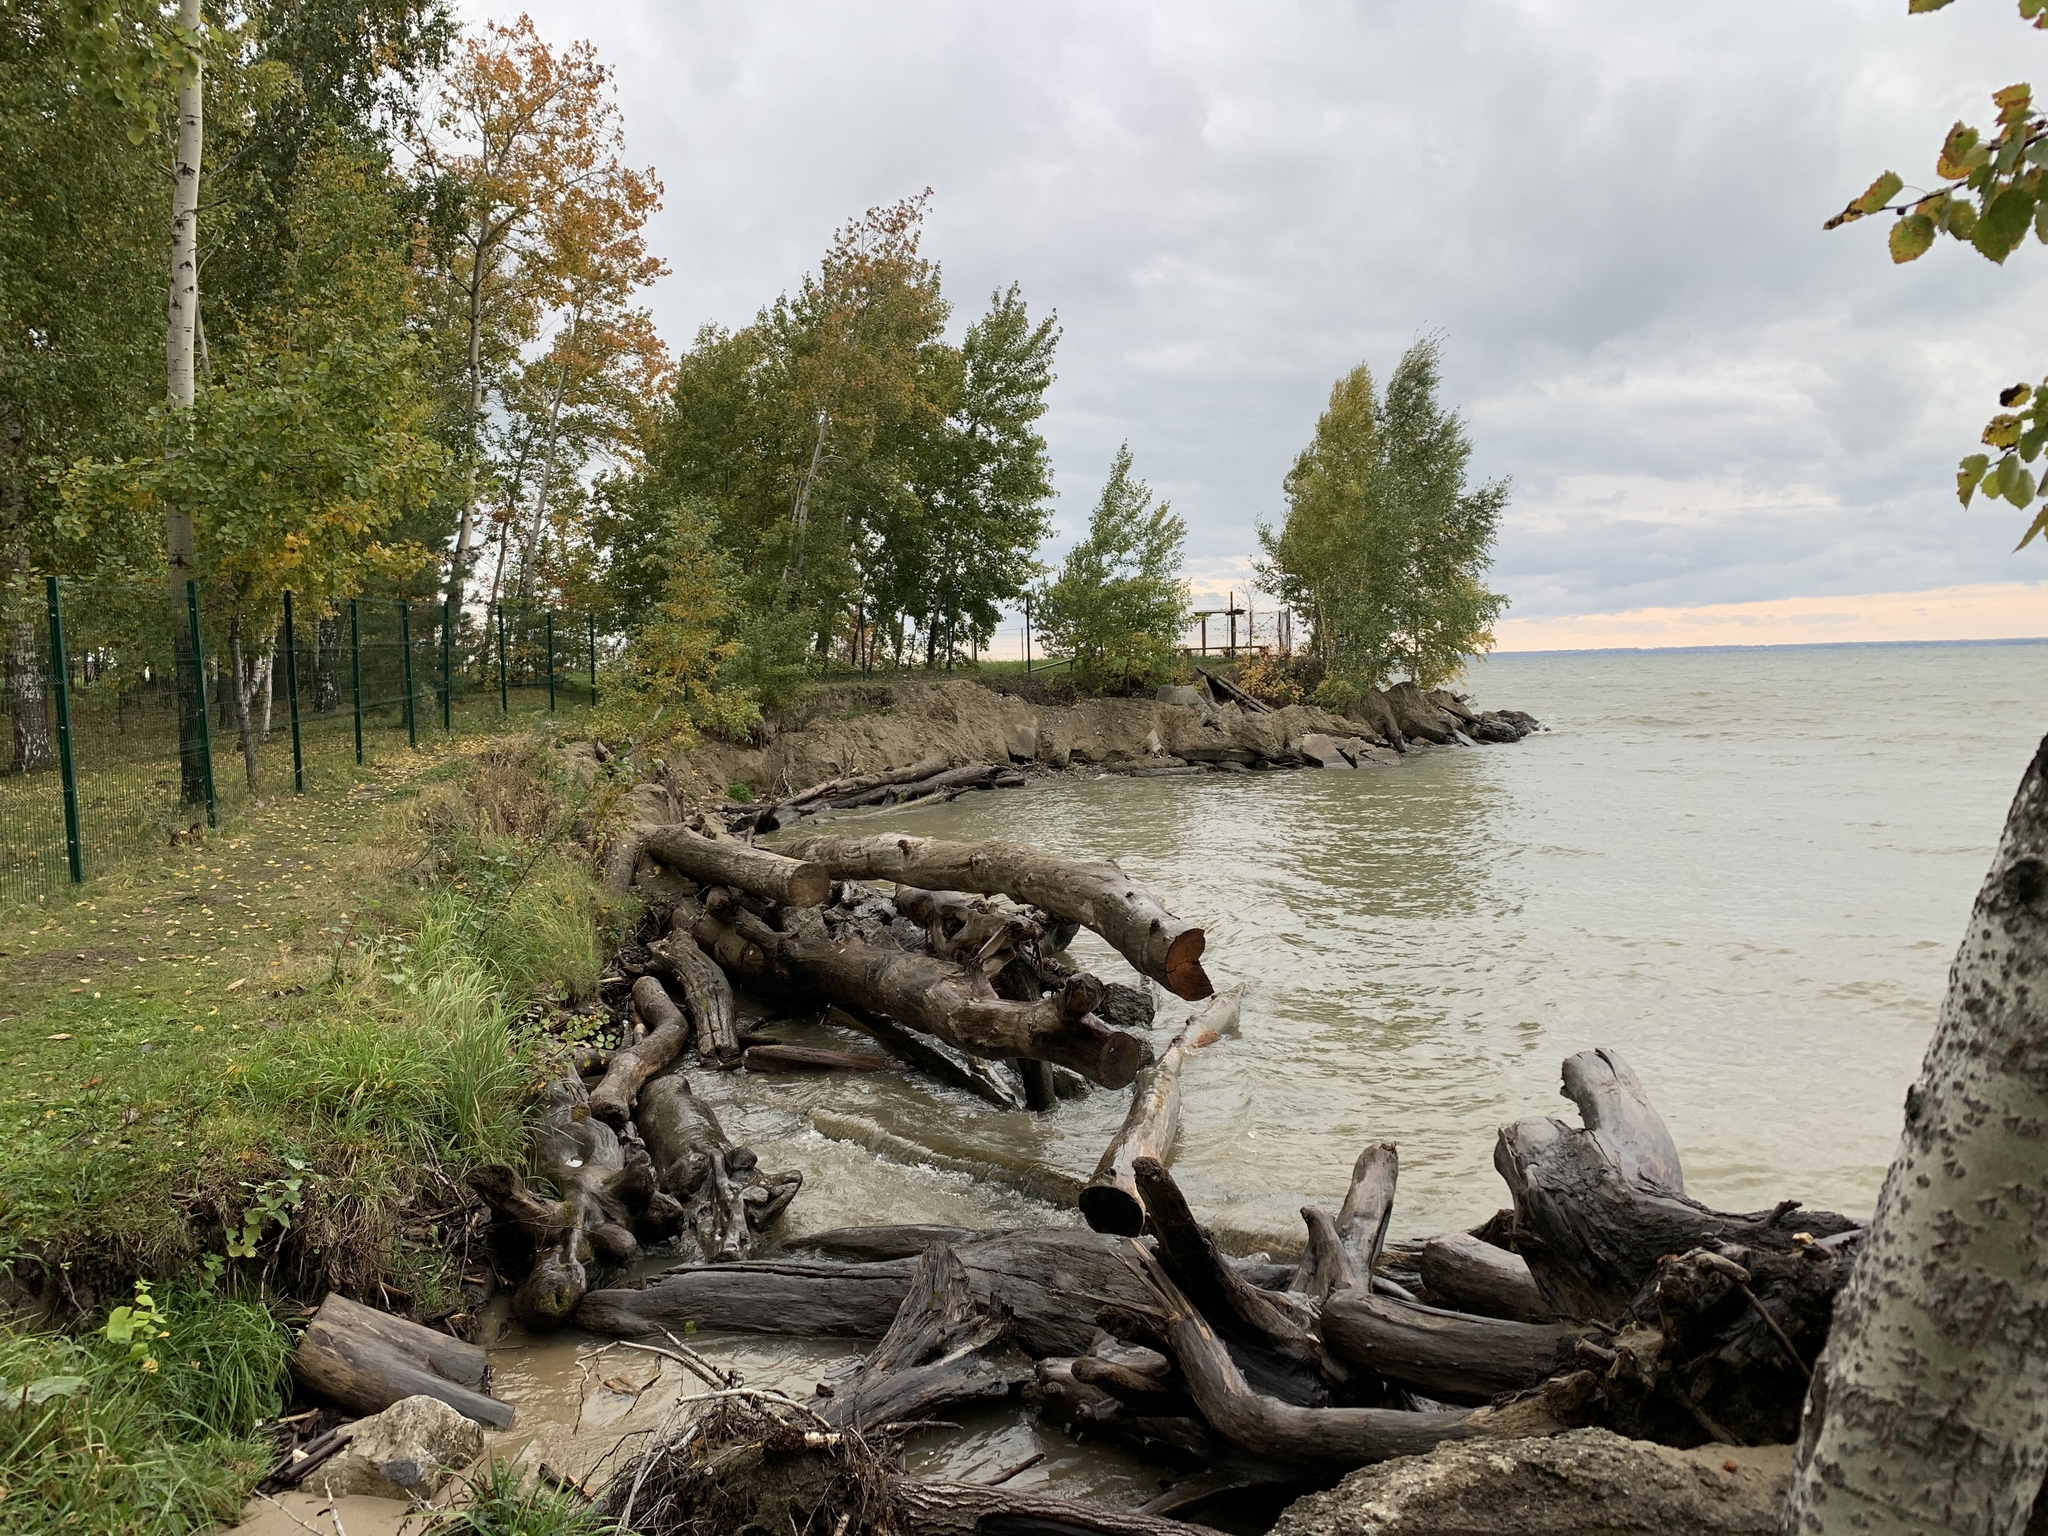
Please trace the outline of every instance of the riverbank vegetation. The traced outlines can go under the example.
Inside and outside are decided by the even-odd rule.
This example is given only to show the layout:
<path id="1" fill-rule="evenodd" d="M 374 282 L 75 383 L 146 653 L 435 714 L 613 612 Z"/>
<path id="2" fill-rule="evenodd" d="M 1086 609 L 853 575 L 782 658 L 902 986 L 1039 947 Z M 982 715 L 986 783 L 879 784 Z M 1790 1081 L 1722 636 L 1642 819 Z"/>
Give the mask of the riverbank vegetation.
<path id="1" fill-rule="evenodd" d="M 554 1037 L 539 1022 L 593 992 L 599 956 L 628 914 L 563 841 L 587 793 L 562 780 L 542 739 L 514 739 L 372 775 L 347 799 L 270 801 L 211 839 L 54 901 L 13 911 L 0 926 L 0 1048 L 10 1072 L 0 1100 L 0 1268 L 14 1325 L 0 1336 L 0 1374 L 18 1405 L 0 1414 L 0 1519 L 11 1530 L 180 1531 L 232 1516 L 273 1453 L 254 1433 L 285 1401 L 285 1329 L 332 1288 L 423 1317 L 459 1317 L 478 1293 L 461 1175 L 480 1160 L 521 1156 L 525 1115 Z"/>

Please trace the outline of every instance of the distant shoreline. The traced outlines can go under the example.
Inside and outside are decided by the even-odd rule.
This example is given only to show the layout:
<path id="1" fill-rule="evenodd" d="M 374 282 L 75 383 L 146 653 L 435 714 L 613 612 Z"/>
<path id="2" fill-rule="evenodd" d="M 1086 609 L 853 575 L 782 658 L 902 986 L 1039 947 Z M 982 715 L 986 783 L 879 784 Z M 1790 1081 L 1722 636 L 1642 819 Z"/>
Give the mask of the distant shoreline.
<path id="1" fill-rule="evenodd" d="M 1517 657 L 1544 657 L 1603 654 L 1673 654 L 1762 651 L 1986 647 L 2048 645 L 2048 636 L 2012 638 L 1761 643 L 1678 646 L 1613 646 L 1504 651 L 1497 651 L 1482 659 L 1482 664 Z"/>

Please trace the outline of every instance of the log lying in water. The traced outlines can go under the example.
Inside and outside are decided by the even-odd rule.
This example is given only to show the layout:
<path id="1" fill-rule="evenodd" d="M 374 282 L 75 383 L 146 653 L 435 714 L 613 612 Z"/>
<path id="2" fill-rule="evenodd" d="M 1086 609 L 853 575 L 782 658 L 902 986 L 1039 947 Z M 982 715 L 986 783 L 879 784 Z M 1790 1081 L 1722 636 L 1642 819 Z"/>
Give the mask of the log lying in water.
<path id="1" fill-rule="evenodd" d="M 743 1064 L 746 1070 L 759 1073 L 782 1074 L 809 1072 L 888 1072 L 904 1070 L 904 1064 L 899 1061 L 870 1054 L 853 1053 L 779 1043 L 749 1046 L 743 1053 Z"/>
<path id="2" fill-rule="evenodd" d="M 426 1395 L 444 1403 L 473 1420 L 499 1430 L 510 1428 L 516 1414 L 512 1405 L 485 1395 L 487 1359 L 482 1349 L 330 1293 L 309 1322 L 291 1359 L 291 1372 L 308 1393 L 359 1415 L 375 1414 L 408 1396 Z"/>
<path id="3" fill-rule="evenodd" d="M 1237 1027 L 1241 990 L 1217 996 L 1180 1031 L 1154 1064 L 1140 1072 L 1134 1083 L 1132 1104 L 1122 1127 L 1109 1144 L 1078 1201 L 1081 1212 L 1091 1229 L 1134 1237 L 1144 1228 L 1145 1212 L 1132 1170 L 1137 1157 L 1150 1157 L 1166 1163 L 1178 1131 L 1180 1104 L 1179 1073 L 1188 1054 L 1213 1043 Z"/>
<path id="4" fill-rule="evenodd" d="M 775 806 L 773 815 L 780 820 L 786 812 L 800 812 L 843 805 L 871 791 L 927 779 L 947 770 L 951 763 L 947 756 L 939 754 L 910 765 L 863 774 L 847 775 L 815 785 L 789 796 Z M 762 830 L 769 830 L 764 821 Z"/>
<path id="5" fill-rule="evenodd" d="M 578 1314 L 581 1325 L 596 1333 L 632 1337 L 693 1322 L 700 1328 L 770 1333 L 878 1338 L 887 1330 L 908 1293 L 915 1265 L 907 1258 L 854 1264 L 772 1261 L 678 1266 L 640 1288 L 591 1291 Z M 1095 1337 L 1097 1312 L 1107 1305 L 1141 1305 L 1149 1297 L 1117 1252 L 1120 1240 L 1081 1230 L 1051 1229 L 987 1234 L 954 1246 L 976 1296 L 1009 1309 L 1017 1346 L 1033 1357 L 1081 1354 Z"/>
<path id="6" fill-rule="evenodd" d="M 928 1482 L 904 1479 L 893 1484 L 891 1508 L 903 1536 L 1215 1536 L 1211 1527 L 1089 1502 L 982 1485 Z"/>
<path id="7" fill-rule="evenodd" d="M 821 1415 L 836 1426 L 862 1428 L 930 1420 L 955 1405 L 1005 1396 L 1030 1373 L 1019 1367 L 1002 1368 L 987 1357 L 1006 1332 L 1006 1319 L 989 1301 L 975 1295 L 966 1270 L 951 1247 L 941 1242 L 928 1248 L 916 1262 L 907 1294 L 880 1343 L 850 1378 L 836 1385 Z"/>
<path id="8" fill-rule="evenodd" d="M 1517 1246 L 1546 1302 L 1560 1318 L 1605 1322 L 1618 1321 L 1666 1256 L 1725 1243 L 1781 1254 L 1798 1248 L 1800 1233 L 1812 1240 L 1859 1230 L 1861 1224 L 1830 1212 L 1797 1211 L 1797 1202 L 1786 1202 L 1773 1212 L 1743 1215 L 1714 1212 L 1653 1178 L 1677 1179 L 1676 1154 L 1661 1155 L 1670 1140 L 1653 1110 L 1616 1052 L 1583 1053 L 1567 1062 L 1567 1084 L 1582 1086 L 1600 1129 L 1578 1129 L 1551 1118 L 1527 1119 L 1501 1129 L 1493 1158 L 1515 1201 Z M 1617 1164 L 1610 1146 L 1626 1161 Z"/>
<path id="9" fill-rule="evenodd" d="M 731 983 L 720 965 L 700 949 L 685 926 L 672 929 L 666 938 L 649 946 L 649 970 L 670 980 L 681 992 L 694 1028 L 696 1049 L 701 1060 L 728 1066 L 739 1056 L 736 998 Z"/>
<path id="10" fill-rule="evenodd" d="M 494 1211 L 493 1241 L 513 1271 L 526 1274 L 512 1296 L 512 1311 L 525 1323 L 540 1330 L 558 1326 L 572 1315 L 587 1289 L 589 1264 L 621 1265 L 637 1255 L 642 1244 L 666 1239 L 681 1229 L 682 1204 L 662 1191 L 647 1154 L 636 1144 L 627 1148 L 610 1126 L 588 1114 L 588 1096 L 579 1080 L 572 1076 L 552 1083 L 533 1133 L 533 1165 L 561 1195 L 552 1201 L 533 1194 L 517 1171 L 503 1165 L 486 1165 L 471 1172 L 467 1181 Z"/>
<path id="11" fill-rule="evenodd" d="M 1430 1294 L 1442 1304 L 1469 1314 L 1532 1323 L 1554 1322 L 1555 1315 L 1536 1286 L 1526 1262 L 1519 1256 L 1465 1233 L 1452 1233 L 1429 1239 L 1420 1253 L 1420 1275 Z"/>
<path id="12" fill-rule="evenodd" d="M 791 855 L 820 864 L 842 879 L 888 880 L 931 890 L 1007 895 L 1094 930 L 1141 972 L 1186 1000 L 1202 1000 L 1214 990 L 1200 963 L 1205 941 L 1202 929 L 1175 917 L 1108 860 L 1085 861 L 1062 858 L 1022 844 L 1002 842 L 956 843 L 893 834 L 869 837 L 813 837 L 797 839 L 785 846 Z"/>
<path id="13" fill-rule="evenodd" d="M 656 1079 L 642 1093 L 636 1122 L 661 1185 L 684 1203 L 683 1218 L 708 1253 L 735 1260 L 751 1248 L 754 1236 L 777 1220 L 803 1184 L 800 1174 L 792 1172 L 765 1177 L 751 1148 L 732 1143 L 709 1106 L 695 1096 L 680 1072 Z"/>
<path id="14" fill-rule="evenodd" d="M 1554 1374 L 1577 1368 L 1572 1348 L 1587 1330 L 1476 1317 L 1351 1289 L 1328 1298 L 1319 1318 L 1319 1335 L 1333 1354 L 1437 1400 L 1481 1405 L 1502 1394 L 1532 1387 Z"/>
<path id="15" fill-rule="evenodd" d="M 885 1016 L 859 1008 L 835 1007 L 833 1013 L 851 1027 L 860 1030 L 907 1064 L 1004 1110 L 1024 1107 L 1016 1090 L 993 1063 L 954 1050 Z"/>
<path id="16" fill-rule="evenodd" d="M 1399 1456 L 1420 1455 L 1445 1441 L 1484 1432 L 1464 1414 L 1373 1408 L 1312 1408 L 1287 1403 L 1251 1390 L 1217 1332 L 1182 1292 L 1157 1259 L 1136 1244 L 1127 1245 L 1127 1258 L 1151 1294 L 1160 1330 L 1206 1422 L 1224 1439 L 1264 1459 L 1307 1466 L 1346 1469 Z"/>
<path id="17" fill-rule="evenodd" d="M 999 999 L 985 977 L 938 958 L 847 939 L 835 942 L 774 930 L 752 913 L 713 892 L 692 932 L 723 964 L 728 953 L 763 976 L 775 975 L 786 990 L 807 990 L 833 1004 L 887 1016 L 969 1053 L 994 1058 L 1031 1057 L 1066 1066 L 1106 1087 L 1124 1087 L 1134 1078 L 1146 1047 L 1139 1037 L 1109 1028 L 1087 1011 L 1101 996 L 1101 983 L 1091 976 L 1073 976 L 1058 993 L 1030 1003 Z"/>
<path id="18" fill-rule="evenodd" d="M 732 886 L 777 903 L 799 907 L 816 907 L 828 899 L 833 876 L 821 866 L 734 841 L 710 838 L 679 825 L 649 834 L 645 846 L 647 852 L 661 862 L 702 883 Z"/>
<path id="19" fill-rule="evenodd" d="M 665 1069 L 681 1054 L 690 1036 L 689 1024 L 656 977 L 643 975 L 633 985 L 632 1000 L 648 1030 L 646 1037 L 613 1053 L 601 1084 L 589 1094 L 589 1112 L 618 1131 L 624 1128 L 630 1119 L 638 1093 L 649 1079 Z"/>

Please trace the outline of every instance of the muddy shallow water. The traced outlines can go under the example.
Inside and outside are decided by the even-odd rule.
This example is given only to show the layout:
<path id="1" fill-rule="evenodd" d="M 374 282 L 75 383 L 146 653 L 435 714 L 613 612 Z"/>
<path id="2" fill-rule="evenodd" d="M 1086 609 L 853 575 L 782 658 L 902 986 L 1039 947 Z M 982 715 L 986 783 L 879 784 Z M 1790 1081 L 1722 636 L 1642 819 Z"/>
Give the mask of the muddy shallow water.
<path id="1" fill-rule="evenodd" d="M 1495 1127 L 1526 1114 L 1569 1113 L 1556 1094 L 1561 1058 L 1594 1045 L 1621 1049 L 1675 1133 L 1693 1195 L 1723 1208 L 1754 1209 L 1788 1197 L 1860 1214 L 1873 1203 L 1964 920 L 2018 777 L 2048 719 L 2041 644 L 1507 656 L 1475 669 L 1469 688 L 1480 706 L 1527 709 L 1553 728 L 1516 746 L 1426 750 L 1385 771 L 1269 773 L 1182 779 L 1057 778 L 918 811 L 840 818 L 839 829 L 1023 839 L 1058 851 L 1114 857 L 1178 913 L 1206 925 L 1211 976 L 1245 985 L 1242 1033 L 1190 1062 L 1176 1171 L 1196 1208 L 1244 1250 L 1294 1251 L 1305 1201 L 1336 1205 L 1359 1147 L 1389 1138 L 1402 1154 L 1394 1234 L 1415 1237 L 1479 1221 L 1503 1201 L 1491 1160 Z M 770 1167 L 801 1167 L 807 1184 L 788 1215 L 790 1240 L 829 1226 L 892 1220 L 1009 1227 L 1073 1222 L 1070 1196 L 1123 1116 L 1128 1094 L 1097 1092 L 1044 1116 L 1002 1112 L 911 1075 L 733 1076 L 692 1077 Z M 513 1333 L 496 1350 L 498 1390 L 519 1404 L 531 1456 L 583 1474 L 619 1433 L 676 1395 L 665 1378 L 623 1409 L 601 1382 L 627 1353 L 578 1334 L 533 1341 Z M 920 1439 L 919 1467 L 935 1476 L 984 1477 L 1041 1449 L 1049 1458 L 1017 1481 L 1134 1504 L 1156 1488 L 1156 1475 L 1123 1455 L 1079 1446 L 1006 1408 Z M 807 1387 L 846 1344 L 721 1335 L 700 1342 L 759 1381 Z M 1084 934 L 1076 952 L 1107 978 L 1134 979 L 1108 948 Z M 782 1023 L 784 1039 L 865 1048 L 855 1037 Z M 1188 1012 L 1162 1003 L 1162 1027 Z"/>

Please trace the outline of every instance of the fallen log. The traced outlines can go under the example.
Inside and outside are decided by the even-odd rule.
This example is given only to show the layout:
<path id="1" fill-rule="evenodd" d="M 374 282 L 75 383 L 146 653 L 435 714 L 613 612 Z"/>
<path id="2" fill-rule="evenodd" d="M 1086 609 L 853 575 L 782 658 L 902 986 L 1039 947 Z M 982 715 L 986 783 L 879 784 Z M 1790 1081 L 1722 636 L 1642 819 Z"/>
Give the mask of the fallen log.
<path id="1" fill-rule="evenodd" d="M 589 1095 L 589 1112 L 616 1130 L 623 1130 L 630 1119 L 638 1093 L 648 1080 L 667 1068 L 682 1052 L 689 1037 L 689 1024 L 656 977 L 643 974 L 632 986 L 632 1001 L 648 1031 L 644 1038 L 613 1053 L 601 1082 Z"/>
<path id="2" fill-rule="evenodd" d="M 1597 1049 L 1569 1056 L 1562 1066 L 1560 1092 L 1577 1106 L 1585 1126 L 1624 1180 L 1643 1188 L 1683 1196 L 1684 1182 L 1680 1157 L 1673 1140 L 1635 1073 L 1615 1050 Z"/>
<path id="3" fill-rule="evenodd" d="M 851 809 L 873 804 L 906 804 L 943 792 L 989 787 L 1004 770 L 991 763 L 978 763 L 947 769 L 914 781 L 902 781 L 854 795 L 835 797 L 831 809 Z"/>
<path id="4" fill-rule="evenodd" d="M 1368 1144 L 1355 1162 L 1345 1201 L 1335 1219 L 1317 1207 L 1303 1207 L 1302 1214 L 1309 1231 L 1309 1240 L 1289 1288 L 1323 1301 L 1337 1291 L 1356 1288 L 1370 1291 L 1391 1216 L 1398 1175 L 1398 1151 L 1390 1142 Z"/>
<path id="5" fill-rule="evenodd" d="M 863 774 L 848 775 L 812 786 L 779 802 L 775 811 L 815 806 L 879 788 L 926 779 L 945 771 L 950 765 L 950 759 L 942 754 L 921 760 L 915 764 Z"/>
<path id="6" fill-rule="evenodd" d="M 966 1270 L 950 1246 L 938 1242 L 917 1259 L 907 1294 L 879 1344 L 850 1378 L 836 1385 L 819 1412 L 832 1425 L 859 1429 L 926 1421 L 959 1404 L 1005 1397 L 1030 1374 L 1026 1368 L 997 1366 L 987 1355 L 1006 1333 L 1007 1321 L 1000 1311 L 974 1294 Z"/>
<path id="7" fill-rule="evenodd" d="M 792 1171 L 769 1177 L 761 1173 L 753 1149 L 732 1143 L 709 1106 L 695 1096 L 680 1072 L 656 1079 L 642 1092 L 637 1123 L 661 1185 L 683 1202 L 681 1218 L 708 1253 L 727 1260 L 740 1258 L 751 1248 L 754 1236 L 777 1220 L 802 1187 L 802 1174 Z"/>
<path id="8" fill-rule="evenodd" d="M 1430 1294 L 1443 1305 L 1467 1313 L 1531 1323 L 1553 1322 L 1556 1317 L 1537 1287 L 1523 1258 L 1466 1233 L 1451 1233 L 1427 1240 L 1418 1259 L 1421 1277 Z"/>
<path id="9" fill-rule="evenodd" d="M 917 1257 L 936 1244 L 957 1245 L 991 1235 L 974 1229 L 931 1224 L 884 1224 L 836 1228 L 809 1234 L 793 1242 L 792 1246 L 840 1260 L 860 1262 Z"/>
<path id="10" fill-rule="evenodd" d="M 686 921 L 680 923 L 662 940 L 649 946 L 649 970 L 672 981 L 682 994 L 694 1029 L 696 1049 L 701 1060 L 726 1065 L 736 1059 L 739 1050 L 736 997 L 724 970 L 692 938 Z"/>
<path id="11" fill-rule="evenodd" d="M 1715 1212 L 1652 1178 L 1656 1170 L 1675 1178 L 1675 1164 L 1657 1156 L 1659 1144 L 1670 1144 L 1638 1084 L 1633 1092 L 1615 1091 L 1625 1068 L 1613 1052 L 1603 1052 L 1566 1079 L 1585 1086 L 1605 1133 L 1547 1118 L 1526 1119 L 1501 1129 L 1493 1158 L 1514 1199 L 1518 1247 L 1545 1301 L 1559 1318 L 1613 1323 L 1621 1318 L 1665 1256 L 1728 1244 L 1782 1255 L 1812 1240 L 1860 1230 L 1860 1223 L 1834 1213 L 1802 1210 L 1790 1200 L 1770 1212 L 1741 1215 Z M 1611 1143 L 1643 1179 L 1631 1178 L 1607 1151 Z"/>
<path id="12" fill-rule="evenodd" d="M 1577 1368 L 1572 1348 L 1588 1330 L 1484 1318 L 1374 1295 L 1361 1288 L 1334 1294 L 1323 1304 L 1318 1333 L 1331 1353 L 1438 1401 L 1479 1405 L 1505 1393 L 1527 1389 L 1558 1373 Z"/>
<path id="13" fill-rule="evenodd" d="M 1251 1390 L 1219 1336 L 1153 1255 L 1127 1240 L 1124 1257 L 1150 1293 L 1162 1335 L 1208 1425 L 1225 1440 L 1263 1459 L 1342 1471 L 1399 1456 L 1421 1455 L 1443 1442 L 1484 1432 L 1466 1414 L 1375 1408 L 1311 1408 L 1287 1403 Z"/>
<path id="14" fill-rule="evenodd" d="M 702 883 L 731 886 L 784 905 L 807 908 L 821 905 L 829 896 L 833 876 L 824 867 L 737 842 L 711 838 L 677 825 L 648 835 L 645 850 L 659 861 Z"/>
<path id="15" fill-rule="evenodd" d="M 509 1428 L 516 1418 L 514 1406 L 486 1395 L 487 1358 L 480 1348 L 330 1293 L 313 1315 L 290 1359 L 292 1375 L 308 1393 L 358 1415 L 372 1415 L 411 1395 L 428 1395 L 479 1423 L 501 1430 Z"/>
<path id="16" fill-rule="evenodd" d="M 959 843 L 890 834 L 870 837 L 808 837 L 784 845 L 792 855 L 821 864 L 841 879 L 888 880 L 924 889 L 1006 895 L 1094 930 L 1141 972 L 1186 1000 L 1202 1000 L 1215 991 L 1200 963 L 1206 939 L 1201 928 L 1176 918 L 1130 880 L 1114 862 L 1065 859 L 1022 844 L 1001 842 Z"/>
<path id="17" fill-rule="evenodd" d="M 851 1053 L 779 1043 L 749 1046 L 743 1053 L 743 1065 L 748 1071 L 776 1074 L 843 1071 L 864 1072 L 888 1072 L 904 1070 L 904 1063 L 871 1054 Z"/>
<path id="18" fill-rule="evenodd" d="M 1018 1093 L 993 1063 L 965 1054 L 897 1023 L 885 1016 L 857 1008 L 837 1006 L 831 1011 L 847 1024 L 869 1036 L 903 1062 L 1004 1110 L 1025 1107 Z"/>
<path id="19" fill-rule="evenodd" d="M 1179 1072 L 1188 1055 L 1220 1039 L 1237 1027 L 1242 989 L 1214 997 L 1204 1009 L 1189 1020 L 1153 1065 L 1142 1070 L 1134 1082 L 1132 1103 L 1122 1127 L 1108 1145 L 1078 1203 L 1083 1219 L 1096 1231 L 1136 1237 L 1144 1228 L 1145 1211 L 1132 1170 L 1137 1157 L 1150 1157 L 1166 1163 L 1178 1130 L 1180 1106 Z"/>
<path id="20" fill-rule="evenodd" d="M 973 1484 L 941 1483 L 902 1479 L 892 1485 L 891 1508 L 903 1536 L 1216 1536 L 1212 1528 L 1089 1502 Z"/>
<path id="21" fill-rule="evenodd" d="M 1085 1437 L 1116 1445 L 1152 1461 L 1183 1470 L 1211 1468 L 1235 1455 L 1233 1448 L 1213 1435 L 1193 1409 L 1191 1398 L 1177 1414 L 1151 1415 L 1136 1412 L 1112 1393 L 1077 1379 L 1073 1373 L 1076 1360 L 1053 1356 L 1036 1363 L 1032 1391 L 1040 1417 Z"/>
<path id="22" fill-rule="evenodd" d="M 531 1163 L 559 1194 L 553 1201 L 534 1194 L 517 1171 L 504 1165 L 483 1165 L 466 1180 L 494 1211 L 493 1244 L 511 1272 L 525 1274 L 511 1297 L 514 1314 L 536 1330 L 557 1327 L 572 1315 L 588 1287 L 588 1264 L 622 1265 L 637 1255 L 643 1242 L 661 1241 L 681 1230 L 682 1204 L 663 1192 L 646 1153 L 637 1143 L 628 1148 L 610 1126 L 588 1114 L 588 1093 L 573 1075 L 551 1084 L 533 1131 Z"/>
<path id="23" fill-rule="evenodd" d="M 1045 935 L 1043 926 L 1032 914 L 958 892 L 926 890 L 899 884 L 892 895 L 896 908 L 926 929 L 932 954 L 995 978 L 1022 954 L 1033 954 Z"/>
<path id="24" fill-rule="evenodd" d="M 969 1053 L 998 1059 L 1029 1057 L 1067 1066 L 1105 1087 L 1123 1087 L 1135 1077 L 1146 1048 L 1140 1037 L 1110 1029 L 1087 1011 L 1101 997 L 1101 982 L 1084 975 L 1071 978 L 1058 992 L 1030 1004 L 999 999 L 985 977 L 938 958 L 848 939 L 837 942 L 777 931 L 741 906 L 712 891 L 692 932 L 719 959 L 732 952 L 745 965 L 758 953 L 757 976 L 775 973 L 784 989 L 809 992 L 840 1006 L 886 1015 Z"/>
<path id="25" fill-rule="evenodd" d="M 1230 700 L 1255 713 L 1272 713 L 1272 706 L 1254 696 L 1230 679 L 1191 663 L 1196 671 L 1207 681 L 1214 690 L 1223 694 Z"/>
<path id="26" fill-rule="evenodd" d="M 851 1264 L 769 1261 L 677 1266 L 639 1288 L 593 1291 L 585 1299 L 578 1321 L 593 1332 L 630 1338 L 694 1322 L 699 1328 L 768 1333 L 877 1338 L 886 1332 L 908 1292 L 915 1264 L 906 1258 Z M 1120 1240 L 1075 1228 L 983 1234 L 953 1246 L 976 1296 L 1009 1311 L 1015 1344 L 1031 1357 L 1081 1354 L 1098 1331 L 1095 1316 L 1105 1305 L 1133 1307 L 1145 1304 L 1149 1295 L 1119 1256 Z"/>

